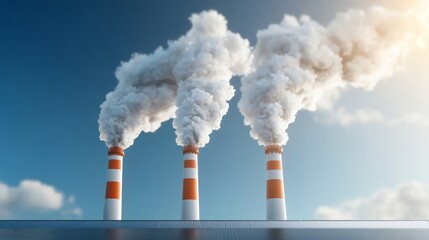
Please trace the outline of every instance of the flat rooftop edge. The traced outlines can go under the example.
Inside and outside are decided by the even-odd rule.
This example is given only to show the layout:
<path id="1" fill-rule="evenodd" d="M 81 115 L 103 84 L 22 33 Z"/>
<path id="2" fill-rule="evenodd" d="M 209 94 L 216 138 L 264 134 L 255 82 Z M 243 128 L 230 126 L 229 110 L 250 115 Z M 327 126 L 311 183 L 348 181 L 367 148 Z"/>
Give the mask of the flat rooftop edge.
<path id="1" fill-rule="evenodd" d="M 226 220 L 210 220 L 188 221 L 162 220 L 164 221 L 148 220 L 132 220 L 112 221 L 90 220 L 0 220 L 0 229 L 38 228 L 77 228 L 81 229 L 100 228 L 113 228 L 136 229 L 429 229 L 429 221 L 289 221 L 284 221 Z"/>

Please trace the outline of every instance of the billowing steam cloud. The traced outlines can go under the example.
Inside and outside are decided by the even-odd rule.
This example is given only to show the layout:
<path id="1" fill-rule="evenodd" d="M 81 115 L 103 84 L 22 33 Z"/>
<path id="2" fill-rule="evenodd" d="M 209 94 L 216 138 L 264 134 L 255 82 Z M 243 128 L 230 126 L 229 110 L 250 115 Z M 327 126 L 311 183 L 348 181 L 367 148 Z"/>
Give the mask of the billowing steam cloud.
<path id="1" fill-rule="evenodd" d="M 266 29 L 259 31 L 257 35 L 257 42 L 254 52 L 254 71 L 242 79 L 242 97 L 239 103 L 239 108 L 244 117 L 245 124 L 251 126 L 251 136 L 262 145 L 275 144 L 282 145 L 286 144 L 288 137 L 286 131 L 290 123 L 294 122 L 297 112 L 302 109 L 315 110 L 321 98 L 340 87 L 351 86 L 370 90 L 381 80 L 391 75 L 407 54 L 410 46 L 414 46 L 426 39 L 429 32 L 429 14 L 419 7 L 400 12 L 395 12 L 379 7 L 373 7 L 366 11 L 351 10 L 337 15 L 326 28 L 304 15 L 299 20 L 292 16 L 285 16 L 281 23 L 271 25 Z"/>
<path id="2" fill-rule="evenodd" d="M 178 145 L 197 145 L 202 147 L 209 142 L 209 134 L 214 130 L 219 129 L 222 118 L 227 112 L 229 107 L 228 102 L 234 95 L 234 88 L 229 82 L 232 76 L 238 74 L 243 74 L 248 71 L 250 51 L 248 41 L 241 38 L 239 34 L 233 33 L 227 30 L 227 22 L 223 16 L 214 11 L 208 11 L 198 15 L 192 15 L 190 19 L 192 23 L 192 29 L 182 38 L 177 41 L 176 45 L 181 48 L 185 49 L 185 54 L 181 57 L 173 68 L 173 72 L 178 81 L 178 96 L 176 101 L 177 109 L 175 118 L 173 124 L 176 130 L 177 139 L 176 140 Z"/>
<path id="3" fill-rule="evenodd" d="M 119 146 L 127 149 L 141 132 L 152 132 L 158 129 L 162 123 L 176 116 L 173 124 L 176 129 L 178 145 L 194 144 L 203 147 L 209 140 L 209 134 L 214 130 L 219 129 L 221 120 L 228 110 L 228 101 L 233 97 L 234 90 L 229 81 L 233 75 L 248 72 L 250 55 L 249 43 L 238 35 L 227 30 L 227 23 L 224 17 L 215 11 L 206 11 L 191 16 L 192 27 L 186 34 L 175 41 L 169 41 L 167 49 L 159 48 L 151 55 L 136 54 L 127 62 L 123 63 L 116 71 L 116 77 L 119 82 L 115 90 L 106 96 L 106 100 L 101 106 L 99 121 L 100 139 L 106 142 L 107 146 Z"/>
<path id="4" fill-rule="evenodd" d="M 109 147 L 116 146 L 127 148 L 131 145 L 141 132 L 152 132 L 156 130 L 160 127 L 161 123 L 173 117 L 176 109 L 174 103 L 178 88 L 177 83 L 172 73 L 172 57 L 176 52 L 172 49 L 164 50 L 159 47 L 152 55 L 134 54 L 132 58 L 127 62 L 122 64 L 116 71 L 116 76 L 119 82 L 115 90 L 106 95 L 106 100 L 101 106 L 101 110 L 99 120 L 100 139 L 106 142 Z"/>

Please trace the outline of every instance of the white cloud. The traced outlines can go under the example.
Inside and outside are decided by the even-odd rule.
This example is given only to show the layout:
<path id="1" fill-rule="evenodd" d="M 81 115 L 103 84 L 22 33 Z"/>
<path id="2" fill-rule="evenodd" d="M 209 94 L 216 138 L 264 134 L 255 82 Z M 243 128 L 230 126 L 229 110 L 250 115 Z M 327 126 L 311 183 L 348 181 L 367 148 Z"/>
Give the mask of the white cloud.
<path id="1" fill-rule="evenodd" d="M 61 213 L 61 216 L 64 218 L 72 219 L 79 218 L 83 215 L 83 212 L 81 208 L 76 206 L 75 202 L 76 198 L 74 195 L 69 195 L 66 201 L 66 203 L 67 207 L 64 207 Z"/>
<path id="2" fill-rule="evenodd" d="M 380 123 L 384 121 L 384 115 L 379 112 L 373 109 L 367 108 L 358 109 L 354 111 L 350 111 L 344 108 L 337 108 L 339 109 L 331 110 L 327 111 L 325 116 L 323 116 L 322 121 L 328 123 L 338 123 L 343 126 L 348 126 L 357 124 Z"/>
<path id="3" fill-rule="evenodd" d="M 336 206 L 322 206 L 318 207 L 315 213 L 316 219 L 331 220 L 422 220 L 429 219 L 429 185 L 419 182 L 408 182 L 391 189 L 382 189 L 369 196 L 353 200 L 347 201 Z"/>
<path id="4" fill-rule="evenodd" d="M 9 188 L 9 198 L 11 199 L 10 204 L 15 207 L 31 209 L 46 210 L 59 210 L 62 206 L 64 197 L 62 193 L 57 191 L 54 187 L 43 183 L 39 181 L 31 180 L 24 180 L 15 188 Z"/>
<path id="5" fill-rule="evenodd" d="M 77 218 L 81 217 L 83 213 L 81 208 L 77 207 L 75 207 L 71 209 L 64 210 L 61 212 L 61 216 L 65 218 Z"/>
<path id="6" fill-rule="evenodd" d="M 57 212 L 68 211 L 64 209 L 69 207 L 69 205 L 74 205 L 74 196 L 68 197 L 68 201 L 66 203 L 66 196 L 61 192 L 60 192 L 52 186 L 36 180 L 22 180 L 17 187 L 8 186 L 7 184 L 0 182 L 0 218 L 6 219 L 11 218 L 26 218 L 31 215 L 50 212 Z M 79 208 L 79 211 L 74 211 L 75 215 L 79 216 L 83 214 Z"/>
<path id="7" fill-rule="evenodd" d="M 409 124 L 424 127 L 429 127 L 429 116 L 419 113 L 410 113 L 394 119 L 390 119 L 387 123 L 391 126 L 395 126 L 403 124 Z"/>
<path id="8" fill-rule="evenodd" d="M 73 204 L 75 203 L 75 196 L 74 195 L 71 195 L 67 198 L 67 202 Z"/>
<path id="9" fill-rule="evenodd" d="M 328 124 L 339 124 L 347 127 L 352 125 L 379 124 L 384 124 L 388 126 L 393 127 L 401 125 L 411 125 L 421 127 L 429 127 L 429 116 L 421 113 L 408 113 L 401 116 L 393 117 L 388 117 L 379 111 L 371 108 L 362 108 L 351 111 L 343 107 L 338 108 L 334 109 L 325 108 L 323 111 L 319 111 L 315 118 L 316 121 Z"/>

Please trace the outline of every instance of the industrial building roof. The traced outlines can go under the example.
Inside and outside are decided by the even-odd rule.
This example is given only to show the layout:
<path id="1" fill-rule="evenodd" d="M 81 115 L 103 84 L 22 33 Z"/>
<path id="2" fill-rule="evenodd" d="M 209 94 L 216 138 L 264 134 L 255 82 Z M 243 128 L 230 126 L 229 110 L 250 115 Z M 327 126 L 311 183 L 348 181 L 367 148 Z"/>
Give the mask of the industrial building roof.
<path id="1" fill-rule="evenodd" d="M 250 240 L 254 239 L 263 240 L 310 240 L 314 239 L 323 240 L 378 240 L 383 239 L 396 240 L 418 240 L 429 239 L 429 221 L 423 221 L 0 221 L 0 239 L 12 239 L 16 240 L 39 239 L 43 240 L 60 239 L 64 240 L 71 239 L 87 239 L 96 240 L 107 239 L 111 240 L 156 239 L 168 240 L 183 239 L 195 240 L 200 239 L 219 239 Z"/>

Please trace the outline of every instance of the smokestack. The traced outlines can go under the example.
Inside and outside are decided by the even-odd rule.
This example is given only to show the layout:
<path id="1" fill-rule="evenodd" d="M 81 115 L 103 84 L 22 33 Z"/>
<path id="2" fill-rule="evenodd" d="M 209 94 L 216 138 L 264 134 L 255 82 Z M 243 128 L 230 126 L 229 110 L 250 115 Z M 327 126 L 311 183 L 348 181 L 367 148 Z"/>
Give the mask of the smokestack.
<path id="1" fill-rule="evenodd" d="M 122 216 L 122 202 L 121 198 L 122 194 L 122 168 L 123 164 L 122 162 L 124 154 L 123 148 L 119 147 L 110 147 L 108 151 L 108 167 L 106 189 L 105 198 L 104 215 L 103 220 L 121 220 Z"/>
<path id="2" fill-rule="evenodd" d="M 182 220 L 199 220 L 199 205 L 198 182 L 198 160 L 199 148 L 194 145 L 188 145 L 183 148 L 184 170 L 183 186 L 182 201 Z"/>
<path id="3" fill-rule="evenodd" d="M 283 172 L 282 169 L 282 147 L 279 145 L 266 145 L 265 149 L 267 172 L 267 197 L 266 220 L 287 220 L 285 199 L 284 194 Z"/>

